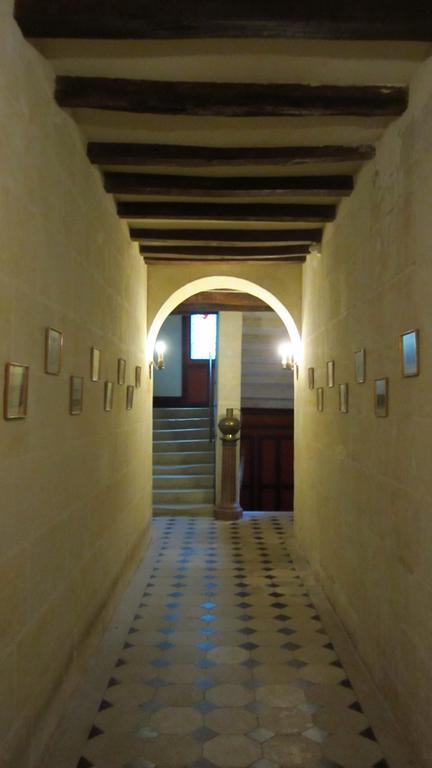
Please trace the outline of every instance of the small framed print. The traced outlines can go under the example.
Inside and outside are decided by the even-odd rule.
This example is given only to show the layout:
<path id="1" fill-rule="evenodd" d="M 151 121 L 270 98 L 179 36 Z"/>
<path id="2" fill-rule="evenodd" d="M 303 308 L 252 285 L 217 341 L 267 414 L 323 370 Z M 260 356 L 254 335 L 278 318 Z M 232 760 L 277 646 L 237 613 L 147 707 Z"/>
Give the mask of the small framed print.
<path id="1" fill-rule="evenodd" d="M 48 327 L 46 330 L 45 343 L 45 373 L 52 375 L 59 375 L 61 370 L 61 361 L 63 342 L 63 333 L 56 329 Z"/>
<path id="2" fill-rule="evenodd" d="M 79 415 L 82 413 L 83 405 L 83 395 L 84 381 L 83 377 L 71 376 L 70 379 L 70 415 Z"/>
<path id="3" fill-rule="evenodd" d="M 335 364 L 334 360 L 331 360 L 327 362 L 327 386 L 330 387 L 334 387 L 335 385 Z"/>
<path id="4" fill-rule="evenodd" d="M 375 415 L 378 417 L 388 417 L 388 380 L 389 379 L 385 378 L 375 380 L 374 399 Z"/>
<path id="5" fill-rule="evenodd" d="M 366 358 L 365 349 L 360 349 L 354 353 L 355 380 L 357 384 L 365 383 L 366 379 Z"/>
<path id="6" fill-rule="evenodd" d="M 126 360 L 122 358 L 118 358 L 117 377 L 117 382 L 120 386 L 125 384 L 126 370 Z"/>
<path id="7" fill-rule="evenodd" d="M 104 410 L 107 412 L 111 411 L 113 406 L 114 382 L 110 381 L 106 381 L 104 389 Z"/>
<path id="8" fill-rule="evenodd" d="M 95 347 L 91 347 L 91 366 L 90 377 L 92 382 L 97 382 L 100 378 L 101 350 Z"/>
<path id="9" fill-rule="evenodd" d="M 401 372 L 403 377 L 415 377 L 419 375 L 419 330 L 410 330 L 400 335 Z"/>
<path id="10" fill-rule="evenodd" d="M 339 408 L 340 412 L 345 414 L 348 413 L 348 383 L 344 383 L 339 385 Z"/>
<path id="11" fill-rule="evenodd" d="M 324 409 L 324 388 L 320 387 L 316 389 L 317 395 L 317 410 L 321 413 Z"/>
<path id="12" fill-rule="evenodd" d="M 142 378 L 142 367 L 140 366 L 136 366 L 135 369 L 135 387 L 137 388 L 141 388 Z"/>
<path id="13" fill-rule="evenodd" d="M 28 392 L 29 378 L 29 366 L 15 363 L 7 363 L 5 367 L 4 406 L 4 419 L 11 420 L 24 419 L 27 415 Z"/>
<path id="14" fill-rule="evenodd" d="M 297 362 L 295 365 L 295 377 L 297 381 L 299 377 L 299 365 Z"/>
<path id="15" fill-rule="evenodd" d="M 308 389 L 313 390 L 315 385 L 314 374 L 314 368 L 309 366 L 308 371 Z"/>
<path id="16" fill-rule="evenodd" d="M 134 396 L 134 389 L 135 389 L 133 385 L 129 385 L 127 386 L 126 399 L 126 409 L 128 410 L 132 410 L 133 406 Z"/>

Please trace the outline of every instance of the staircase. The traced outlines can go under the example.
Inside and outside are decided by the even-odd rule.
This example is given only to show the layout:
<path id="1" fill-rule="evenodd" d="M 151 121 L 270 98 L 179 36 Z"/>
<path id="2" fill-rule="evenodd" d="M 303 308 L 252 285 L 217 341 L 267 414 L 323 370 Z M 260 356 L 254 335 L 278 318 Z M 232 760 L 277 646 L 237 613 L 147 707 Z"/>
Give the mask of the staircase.
<path id="1" fill-rule="evenodd" d="M 210 417 L 208 408 L 156 408 L 153 412 L 153 515 L 212 515 L 214 506 L 214 442 L 210 443 Z"/>

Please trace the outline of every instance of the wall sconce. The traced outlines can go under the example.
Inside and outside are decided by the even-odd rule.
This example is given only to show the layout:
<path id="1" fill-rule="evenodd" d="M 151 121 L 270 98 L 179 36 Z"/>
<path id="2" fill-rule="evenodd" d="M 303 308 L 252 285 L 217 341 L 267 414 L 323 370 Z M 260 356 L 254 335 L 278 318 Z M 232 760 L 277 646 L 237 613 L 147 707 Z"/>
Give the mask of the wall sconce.
<path id="1" fill-rule="evenodd" d="M 291 342 L 283 342 L 279 347 L 279 356 L 280 354 L 282 368 L 285 369 L 294 370 L 295 363 L 294 348 Z"/>
<path id="2" fill-rule="evenodd" d="M 165 367 L 165 363 L 164 356 L 166 349 L 166 345 L 164 341 L 157 341 L 154 348 L 153 358 L 149 364 L 149 377 L 152 378 L 152 368 L 154 367 L 158 370 L 163 370 Z"/>

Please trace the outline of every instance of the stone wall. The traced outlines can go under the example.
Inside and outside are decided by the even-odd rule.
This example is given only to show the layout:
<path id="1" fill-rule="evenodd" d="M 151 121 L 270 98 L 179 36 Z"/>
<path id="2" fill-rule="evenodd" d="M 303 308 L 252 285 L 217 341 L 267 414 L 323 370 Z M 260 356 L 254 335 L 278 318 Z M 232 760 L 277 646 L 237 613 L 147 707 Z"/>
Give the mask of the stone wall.
<path id="1" fill-rule="evenodd" d="M 82 139 L 72 121 L 56 107 L 53 97 L 54 77 L 48 65 L 25 43 L 12 19 L 12 3 L 5 2 L 0 7 L 0 389 L 4 384 L 4 363 L 11 361 L 30 364 L 29 410 L 26 421 L 0 421 L 0 765 L 18 768 L 37 766 L 42 749 L 110 615 L 118 595 L 135 566 L 149 528 L 151 475 L 150 452 L 151 417 L 149 380 L 143 367 L 143 387 L 135 392 L 134 410 L 125 411 L 126 387 L 116 387 L 113 412 L 103 411 L 103 379 L 116 379 L 117 357 L 127 359 L 127 383 L 134 383 L 134 365 L 143 365 L 146 333 L 146 269 L 123 224 L 118 220 L 112 199 L 104 193 L 98 172 L 88 164 Z M 64 331 L 64 353 L 61 375 L 51 376 L 44 374 L 44 336 L 47 325 Z M 69 416 L 69 375 L 84 376 L 84 412 L 79 416 Z M 94 345 L 102 350 L 102 382 L 90 382 L 90 348 Z"/>
<path id="2" fill-rule="evenodd" d="M 412 85 L 408 112 L 388 129 L 377 149 L 377 157 L 360 172 L 353 196 L 341 204 L 335 224 L 327 227 L 321 255 L 309 256 L 303 277 L 303 335 L 305 358 L 296 393 L 296 532 L 324 588 L 386 700 L 419 750 L 419 765 L 432 755 L 432 666 L 430 658 L 432 631 L 432 489 L 431 454 L 432 401 L 431 392 L 432 364 L 432 61 L 428 61 L 419 71 Z M 400 378 L 399 334 L 414 327 L 420 329 L 421 372 L 418 378 Z M 389 376 L 389 417 L 376 418 L 373 406 L 373 380 Z M 366 348 L 367 382 L 354 384 L 354 351 Z M 316 386 L 324 386 L 324 413 L 316 410 L 316 391 L 307 390 L 307 367 L 315 367 Z M 338 385 L 349 383 L 349 414 L 338 412 Z M 325 363 L 335 359 L 336 388 L 330 389 L 325 386 Z"/>

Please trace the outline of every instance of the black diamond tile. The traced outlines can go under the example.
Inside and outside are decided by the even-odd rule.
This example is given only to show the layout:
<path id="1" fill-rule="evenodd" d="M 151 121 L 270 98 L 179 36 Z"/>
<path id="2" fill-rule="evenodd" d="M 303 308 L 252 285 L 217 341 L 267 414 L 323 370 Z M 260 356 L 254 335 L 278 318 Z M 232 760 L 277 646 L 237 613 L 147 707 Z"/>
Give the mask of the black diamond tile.
<path id="1" fill-rule="evenodd" d="M 95 725 L 93 725 L 88 735 L 88 740 L 90 740 L 104 733 L 104 731 Z"/>
<path id="2" fill-rule="evenodd" d="M 291 629 L 286 627 L 277 630 L 277 632 L 286 636 L 288 636 L 292 635 L 296 633 L 296 630 Z"/>
<path id="3" fill-rule="evenodd" d="M 239 592 L 235 592 L 236 596 L 241 597 L 250 597 L 250 593 L 245 591 L 241 591 Z"/>
<path id="4" fill-rule="evenodd" d="M 271 604 L 271 607 L 281 610 L 280 609 L 287 607 L 287 604 L 280 602 L 275 602 Z"/>
<path id="5" fill-rule="evenodd" d="M 243 614 L 238 616 L 238 619 L 244 622 L 248 622 L 252 620 L 253 620 L 254 617 L 250 615 L 247 614 Z"/>
<path id="6" fill-rule="evenodd" d="M 331 666 L 333 666 L 337 668 L 343 669 L 343 665 L 342 664 L 339 660 L 334 660 L 336 661 L 331 662 Z"/>
<path id="7" fill-rule="evenodd" d="M 295 669 L 300 669 L 306 666 L 307 666 L 306 663 L 298 659 L 295 659 L 288 662 L 288 666 L 289 666 Z"/>
<path id="8" fill-rule="evenodd" d="M 373 768 L 389 768 L 389 764 L 384 758 L 374 764 Z"/>
<path id="9" fill-rule="evenodd" d="M 118 668 L 126 665 L 127 663 L 126 661 L 121 658 L 119 658 L 116 663 L 115 667 Z"/>
<path id="10" fill-rule="evenodd" d="M 253 669 L 261 664 L 261 662 L 259 662 L 253 659 L 248 659 L 240 664 L 243 664 L 241 665 L 249 669 Z"/>
<path id="11" fill-rule="evenodd" d="M 113 704 L 106 699 L 102 699 L 100 703 L 98 711 L 101 712 L 113 707 Z"/>
<path id="12" fill-rule="evenodd" d="M 372 741 L 377 741 L 375 734 L 372 728 L 370 726 L 360 732 L 360 735 Z"/>
<path id="13" fill-rule="evenodd" d="M 113 677 L 111 677 L 108 682 L 107 687 L 108 688 L 110 688 L 121 684 L 121 681 L 120 681 Z"/>
<path id="14" fill-rule="evenodd" d="M 361 713 L 363 713 L 363 710 L 360 703 L 358 701 L 354 701 L 353 703 L 349 705 L 349 708 L 354 711 Z"/>
<path id="15" fill-rule="evenodd" d="M 275 591 L 270 593 L 269 592 L 269 596 L 276 598 L 278 597 L 282 597 L 284 596 L 283 593 L 280 593 Z"/>
<path id="16" fill-rule="evenodd" d="M 250 641 L 249 641 L 240 645 L 239 647 L 245 650 L 250 651 L 251 651 L 259 647 L 258 645 Z"/>
<path id="17" fill-rule="evenodd" d="M 280 622 L 285 622 L 291 620 L 291 617 L 287 615 L 283 614 L 279 614 L 275 616 L 274 619 Z"/>
<path id="18" fill-rule="evenodd" d="M 123 650 L 128 650 L 136 646 L 126 641 L 123 646 Z"/>
<path id="19" fill-rule="evenodd" d="M 246 609 L 252 607 L 252 604 L 247 602 L 243 602 L 245 601 L 238 603 L 237 606 L 238 607 L 242 609 Z"/>
<path id="20" fill-rule="evenodd" d="M 347 678 L 346 678 L 340 682 L 339 685 L 348 689 L 353 689 L 353 687 L 349 679 Z"/>
<path id="21" fill-rule="evenodd" d="M 253 629 L 249 627 L 247 627 L 240 630 L 239 629 L 239 633 L 243 634 L 248 636 L 256 633 L 256 630 Z"/>
<path id="22" fill-rule="evenodd" d="M 292 651 L 298 650 L 302 647 L 301 646 L 293 642 L 288 642 L 284 644 L 281 647 L 285 649 L 294 652 Z"/>
<path id="23" fill-rule="evenodd" d="M 81 756 L 77 764 L 77 768 L 93 768 L 94 764 L 92 763 L 83 756 Z"/>

